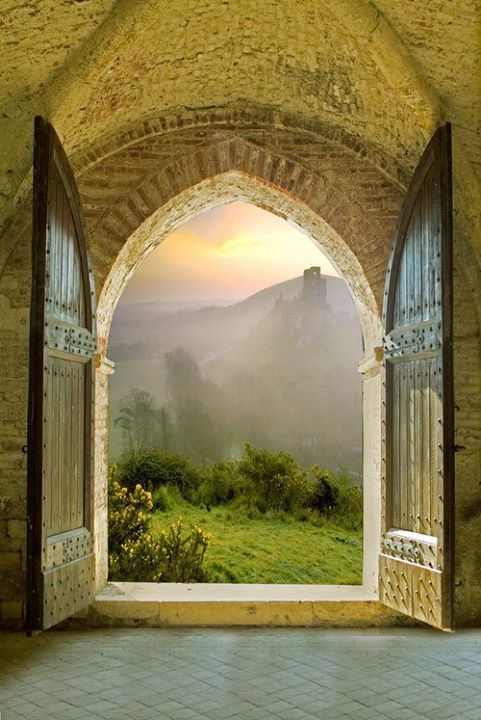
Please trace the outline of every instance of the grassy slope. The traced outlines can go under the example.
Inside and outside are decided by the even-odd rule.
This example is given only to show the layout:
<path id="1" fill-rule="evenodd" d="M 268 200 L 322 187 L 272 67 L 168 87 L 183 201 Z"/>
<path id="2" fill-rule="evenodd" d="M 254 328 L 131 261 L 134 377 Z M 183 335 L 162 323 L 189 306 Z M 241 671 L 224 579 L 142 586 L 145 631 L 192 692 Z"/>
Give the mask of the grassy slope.
<path id="1" fill-rule="evenodd" d="M 344 530 L 331 524 L 318 528 L 309 523 L 292 520 L 266 519 L 255 520 L 237 515 L 227 506 L 214 507 L 210 512 L 184 503 L 172 510 L 154 513 L 152 527 L 154 532 L 166 528 L 181 516 L 186 527 L 196 524 L 213 536 L 207 552 L 206 563 L 212 575 L 212 582 L 299 584 L 360 584 L 362 580 L 362 533 Z"/>

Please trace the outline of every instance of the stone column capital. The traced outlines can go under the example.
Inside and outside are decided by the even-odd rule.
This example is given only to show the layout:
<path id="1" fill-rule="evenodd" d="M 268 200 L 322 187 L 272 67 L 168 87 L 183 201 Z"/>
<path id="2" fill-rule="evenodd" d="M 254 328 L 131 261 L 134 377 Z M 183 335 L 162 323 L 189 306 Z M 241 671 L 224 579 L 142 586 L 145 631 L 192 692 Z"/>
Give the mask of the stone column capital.
<path id="1" fill-rule="evenodd" d="M 381 369 L 383 357 L 383 351 L 382 347 L 375 347 L 372 354 L 363 358 L 358 365 L 358 372 L 363 375 L 364 378 L 369 378 L 378 375 Z"/>
<path id="2" fill-rule="evenodd" d="M 98 371 L 103 374 L 107 376 L 112 375 L 115 371 L 115 363 L 109 359 L 106 355 L 99 353 L 95 353 L 95 366 Z"/>

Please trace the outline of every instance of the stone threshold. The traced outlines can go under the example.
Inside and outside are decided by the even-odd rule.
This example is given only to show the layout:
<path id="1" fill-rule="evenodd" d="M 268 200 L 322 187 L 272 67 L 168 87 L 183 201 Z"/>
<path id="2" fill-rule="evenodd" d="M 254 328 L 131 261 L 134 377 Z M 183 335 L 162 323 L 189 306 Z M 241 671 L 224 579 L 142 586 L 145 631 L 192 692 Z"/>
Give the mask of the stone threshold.
<path id="1" fill-rule="evenodd" d="M 110 582 L 98 595 L 87 613 L 80 616 L 80 620 L 94 626 L 201 627 L 252 626 L 285 627 L 289 626 L 308 627 L 321 626 L 328 627 L 369 627 L 404 624 L 403 616 L 385 607 L 378 602 L 374 593 L 361 586 L 270 585 L 137 583 L 129 582 Z"/>

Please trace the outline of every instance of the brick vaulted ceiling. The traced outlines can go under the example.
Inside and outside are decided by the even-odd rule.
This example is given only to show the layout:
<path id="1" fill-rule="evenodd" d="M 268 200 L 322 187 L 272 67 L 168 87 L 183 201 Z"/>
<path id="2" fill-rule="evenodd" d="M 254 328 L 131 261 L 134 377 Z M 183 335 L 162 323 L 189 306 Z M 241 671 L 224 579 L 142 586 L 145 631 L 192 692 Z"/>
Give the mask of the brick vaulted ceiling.
<path id="1" fill-rule="evenodd" d="M 0 228 L 5 224 L 30 186 L 32 116 L 40 112 L 54 122 L 80 175 L 100 156 L 99 148 L 113 148 L 117 137 L 128 139 L 132 128 L 161 115 L 230 106 L 267 106 L 300 118 L 298 125 L 320 121 L 366 149 L 374 164 L 402 168 L 409 174 L 435 125 L 443 118 L 452 120 L 456 140 L 481 179 L 481 7 L 478 0 L 378 0 L 266 0 L 261 4 L 252 0 L 3 0 L 0 22 L 0 134 Z M 93 205 L 101 206 L 101 187 L 95 200 L 87 177 L 83 183 L 90 223 Z M 280 134 L 269 142 L 282 144 L 288 136 Z"/>

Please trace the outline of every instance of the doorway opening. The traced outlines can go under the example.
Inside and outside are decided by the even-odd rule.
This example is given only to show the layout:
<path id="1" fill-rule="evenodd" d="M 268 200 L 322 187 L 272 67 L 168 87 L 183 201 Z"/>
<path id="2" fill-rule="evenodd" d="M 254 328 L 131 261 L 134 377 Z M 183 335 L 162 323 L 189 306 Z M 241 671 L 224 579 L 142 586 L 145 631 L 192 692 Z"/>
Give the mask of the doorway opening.
<path id="1" fill-rule="evenodd" d="M 379 529 L 379 448 L 378 427 L 374 424 L 380 420 L 379 385 L 379 364 L 374 354 L 374 347 L 379 341 L 379 322 L 372 295 L 356 258 L 335 232 L 306 207 L 269 187 L 263 187 L 257 180 L 235 173 L 231 173 L 205 183 L 208 195 L 207 202 L 198 205 L 195 212 L 193 198 L 202 198 L 202 189 L 197 186 L 182 194 L 174 205 L 160 209 L 157 218 L 148 220 L 149 238 L 145 236 L 146 226 L 133 234 L 120 254 L 101 295 L 99 311 L 100 336 L 107 339 L 114 310 L 127 283 L 144 257 L 161 242 L 165 241 L 164 249 L 168 247 L 166 239 L 169 231 L 179 229 L 182 222 L 213 208 L 226 207 L 234 201 L 248 203 L 253 212 L 262 213 L 261 207 L 280 217 L 289 219 L 291 225 L 312 237 L 311 242 L 303 235 L 305 241 L 315 253 L 315 261 L 303 262 L 300 270 L 296 271 L 298 287 L 293 289 L 290 296 L 273 298 L 273 310 L 279 314 L 287 310 L 295 315 L 295 306 L 301 302 L 303 293 L 308 293 L 309 284 L 321 292 L 325 274 L 336 283 L 335 274 L 342 274 L 349 281 L 349 291 L 356 304 L 364 347 L 364 356 L 358 367 L 362 378 L 362 408 L 363 422 L 362 447 L 357 450 L 358 469 L 352 469 L 356 461 L 355 457 L 349 470 L 352 479 L 360 476 L 359 455 L 363 455 L 363 488 L 364 526 L 362 556 L 363 562 L 362 579 L 348 580 L 344 586 L 334 579 L 334 585 L 328 585 L 323 582 L 295 580 L 269 582 L 270 577 L 256 585 L 248 581 L 242 584 L 241 594 L 246 598 L 257 597 L 261 588 L 263 597 L 285 598 L 342 599 L 366 600 L 375 598 L 377 577 L 376 566 L 377 533 Z M 99 382 L 97 386 L 97 408 L 108 407 L 108 383 L 113 364 L 105 354 L 99 365 Z M 105 498 L 108 460 L 107 448 L 109 427 L 103 414 L 103 423 L 98 423 L 97 440 L 103 440 L 104 476 L 102 484 Z M 332 263 L 330 273 L 317 273 L 320 258 L 319 247 L 326 247 Z M 218 590 L 224 595 L 229 593 L 229 577 L 218 575 L 209 592 Z M 164 403 L 155 408 L 163 416 L 164 438 L 167 442 L 170 417 Z M 312 437 L 302 444 L 296 449 L 303 452 L 303 460 L 316 452 Z M 103 561 L 97 576 L 106 580 L 106 542 L 103 542 Z M 230 458 L 239 461 L 241 441 L 230 434 L 230 439 L 238 448 L 232 452 Z M 241 298 L 230 298 L 235 301 L 221 305 L 221 312 L 229 311 Z M 114 402 L 111 410 L 111 427 L 119 413 Z M 200 310 L 192 307 L 182 312 L 191 317 Z M 201 456 L 199 465 L 210 464 L 211 458 Z M 167 592 L 167 584 L 159 583 L 159 592 Z M 202 366 L 196 378 L 205 380 Z M 197 363 L 189 366 L 194 373 L 200 369 Z M 185 202 L 183 214 L 179 213 L 180 201 Z M 263 190 L 263 203 L 259 202 L 260 185 Z M 115 346 L 115 325 L 112 336 L 112 347 Z M 212 518 L 212 505 L 204 500 L 205 510 L 209 504 Z M 107 531 L 105 521 L 103 537 L 106 541 Z M 117 423 L 117 430 L 121 431 L 122 420 Z M 259 443 L 259 449 L 268 444 L 264 441 Z M 120 439 L 118 433 L 116 442 L 118 451 Z M 225 456 L 219 458 L 219 463 L 226 460 Z M 318 274 L 321 283 L 316 285 Z M 215 357 L 208 360 L 214 364 Z M 128 429 L 124 427 L 124 431 L 128 436 Z M 182 363 L 177 363 L 177 371 Z M 99 590 L 104 583 L 99 582 Z"/>
<path id="2" fill-rule="evenodd" d="M 236 201 L 200 214 L 170 234 L 139 267 L 116 307 L 110 335 L 109 356 L 117 367 L 109 385 L 112 420 L 110 424 L 111 510 L 110 577 L 114 580 L 239 583 L 354 585 L 362 583 L 362 433 L 361 380 L 357 367 L 362 356 L 362 334 L 355 306 L 346 283 L 319 248 L 295 227 L 257 206 Z M 123 505 L 140 507 L 135 491 L 136 484 L 151 493 L 153 509 L 146 513 L 150 528 L 141 536 Z"/>

